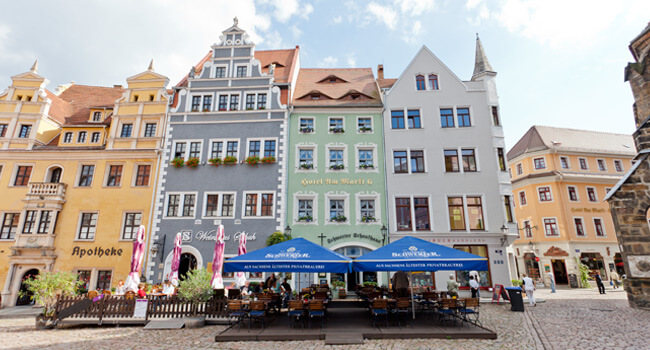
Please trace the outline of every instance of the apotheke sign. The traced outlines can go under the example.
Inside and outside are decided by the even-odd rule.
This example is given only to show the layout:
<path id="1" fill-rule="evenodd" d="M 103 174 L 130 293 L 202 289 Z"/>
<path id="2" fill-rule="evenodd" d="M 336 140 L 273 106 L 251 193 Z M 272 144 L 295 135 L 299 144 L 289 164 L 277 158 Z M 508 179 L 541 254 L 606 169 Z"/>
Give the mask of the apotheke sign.
<path id="1" fill-rule="evenodd" d="M 194 234 L 192 230 L 185 230 L 181 231 L 182 239 L 185 242 L 191 242 L 193 238 L 198 241 L 216 241 L 216 234 L 217 230 L 215 228 L 214 230 L 204 231 L 198 231 Z M 224 241 L 228 241 L 233 240 L 238 242 L 241 234 L 245 234 L 247 241 L 256 241 L 256 233 L 247 233 L 245 231 L 241 232 L 237 232 L 233 234 L 224 234 Z"/>

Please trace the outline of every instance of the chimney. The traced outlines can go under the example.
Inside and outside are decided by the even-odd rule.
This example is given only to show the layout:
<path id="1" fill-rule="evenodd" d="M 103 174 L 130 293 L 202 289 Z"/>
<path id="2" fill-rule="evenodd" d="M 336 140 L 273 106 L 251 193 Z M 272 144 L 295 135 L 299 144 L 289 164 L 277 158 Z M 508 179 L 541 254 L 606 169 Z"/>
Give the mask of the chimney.
<path id="1" fill-rule="evenodd" d="M 116 89 L 121 89 L 124 87 L 121 85 L 114 85 L 113 87 Z"/>
<path id="2" fill-rule="evenodd" d="M 377 68 L 377 78 L 380 79 L 384 79 L 384 71 L 383 64 L 379 64 Z"/>

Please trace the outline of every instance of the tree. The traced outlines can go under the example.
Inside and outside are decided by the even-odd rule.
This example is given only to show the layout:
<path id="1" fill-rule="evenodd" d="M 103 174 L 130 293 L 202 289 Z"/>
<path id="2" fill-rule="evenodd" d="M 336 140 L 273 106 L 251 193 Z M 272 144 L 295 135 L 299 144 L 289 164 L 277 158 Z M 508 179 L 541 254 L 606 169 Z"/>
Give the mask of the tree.
<path id="1" fill-rule="evenodd" d="M 588 266 L 581 262 L 579 258 L 576 257 L 575 259 L 578 266 L 579 273 L 580 277 L 580 280 L 582 288 L 592 288 L 590 284 L 589 283 L 589 275 L 590 271 L 588 267 Z"/>
<path id="2" fill-rule="evenodd" d="M 44 305 L 43 315 L 49 317 L 53 316 L 55 311 L 55 307 L 58 295 L 65 296 L 72 296 L 76 295 L 77 289 L 82 282 L 78 280 L 77 274 L 70 272 L 45 272 L 23 282 L 31 293 L 33 293 L 32 299 L 38 304 Z M 23 291 L 20 295 L 24 295 Z"/>
<path id="3" fill-rule="evenodd" d="M 266 242 L 267 246 L 269 246 L 293 239 L 292 238 L 291 235 L 287 235 L 279 231 L 275 231 L 267 240 Z"/>
<path id="4" fill-rule="evenodd" d="M 193 315 L 197 316 L 198 310 L 198 304 L 206 302 L 212 297 L 213 291 L 211 284 L 210 285 L 212 274 L 207 271 L 207 269 L 196 269 L 188 271 L 188 272 L 184 280 L 180 281 L 178 289 L 178 297 L 183 301 L 191 303 Z"/>

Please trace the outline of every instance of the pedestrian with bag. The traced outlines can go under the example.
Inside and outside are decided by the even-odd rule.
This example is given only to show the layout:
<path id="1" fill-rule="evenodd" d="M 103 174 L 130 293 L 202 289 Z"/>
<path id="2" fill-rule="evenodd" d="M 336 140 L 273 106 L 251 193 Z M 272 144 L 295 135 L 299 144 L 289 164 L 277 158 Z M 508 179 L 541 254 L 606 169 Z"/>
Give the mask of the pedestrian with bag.
<path id="1" fill-rule="evenodd" d="M 615 270 L 611 270 L 610 275 L 612 283 L 614 289 L 617 289 L 619 286 L 620 281 L 620 277 L 616 271 Z"/>
<path id="2" fill-rule="evenodd" d="M 605 291 L 605 287 L 603 283 L 602 278 L 599 271 L 596 271 L 596 273 L 594 276 L 594 278 L 595 280 L 600 294 L 606 294 Z"/>
<path id="3" fill-rule="evenodd" d="M 529 277 L 525 274 L 523 274 L 523 288 L 525 291 L 529 301 L 529 306 L 536 306 L 536 302 L 534 296 L 535 287 L 533 279 Z"/>
<path id="4" fill-rule="evenodd" d="M 472 298 L 476 298 L 480 296 L 478 296 L 479 286 L 478 282 L 474 279 L 474 276 L 470 275 L 469 278 L 470 279 L 469 282 Z"/>

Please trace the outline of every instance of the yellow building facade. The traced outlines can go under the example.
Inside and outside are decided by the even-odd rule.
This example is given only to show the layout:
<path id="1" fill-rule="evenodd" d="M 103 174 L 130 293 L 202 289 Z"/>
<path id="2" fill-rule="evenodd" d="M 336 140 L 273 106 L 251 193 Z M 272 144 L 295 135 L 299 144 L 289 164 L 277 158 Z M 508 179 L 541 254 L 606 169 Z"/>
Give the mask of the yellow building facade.
<path id="1" fill-rule="evenodd" d="M 72 271 L 78 273 L 86 290 L 109 289 L 129 274 L 133 239 L 140 223 L 150 229 L 153 196 L 166 124 L 166 110 L 169 99 L 166 88 L 169 79 L 154 72 L 151 64 L 148 70 L 127 79 L 127 86 L 100 87 L 71 84 L 59 86 L 55 94 L 46 89 L 47 80 L 38 74 L 38 67 L 35 63 L 30 71 L 12 77 L 12 84 L 0 96 L 0 253 L 0 278 L 2 289 L 2 307 L 30 302 L 27 298 L 18 296 L 24 278 L 46 271 Z"/>
<path id="2" fill-rule="evenodd" d="M 626 135 L 539 126 L 533 126 L 508 153 L 508 164 L 512 183 L 519 237 L 513 244 L 519 276 L 524 273 L 549 283 L 551 273 L 558 285 L 571 284 L 571 275 L 578 275 L 576 258 L 587 265 L 592 272 L 599 271 L 604 279 L 609 279 L 610 270 L 615 269 L 622 275 L 622 263 L 615 230 L 608 204 L 603 201 L 607 193 L 630 168 L 636 151 L 631 135 Z"/>

